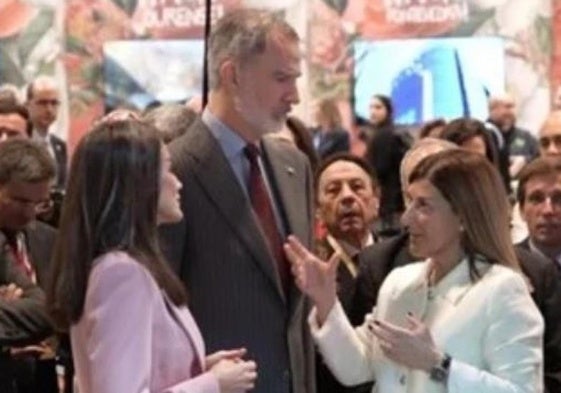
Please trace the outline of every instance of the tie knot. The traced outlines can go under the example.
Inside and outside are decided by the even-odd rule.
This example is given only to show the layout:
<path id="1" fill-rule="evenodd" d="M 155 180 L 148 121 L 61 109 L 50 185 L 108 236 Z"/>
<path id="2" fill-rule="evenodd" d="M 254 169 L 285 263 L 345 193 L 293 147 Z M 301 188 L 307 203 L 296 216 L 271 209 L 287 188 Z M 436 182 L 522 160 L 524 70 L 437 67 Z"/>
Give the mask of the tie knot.
<path id="1" fill-rule="evenodd" d="M 246 156 L 251 163 L 256 163 L 258 158 L 260 154 L 260 150 L 258 146 L 256 144 L 252 143 L 248 143 L 244 148 L 244 152 Z"/>

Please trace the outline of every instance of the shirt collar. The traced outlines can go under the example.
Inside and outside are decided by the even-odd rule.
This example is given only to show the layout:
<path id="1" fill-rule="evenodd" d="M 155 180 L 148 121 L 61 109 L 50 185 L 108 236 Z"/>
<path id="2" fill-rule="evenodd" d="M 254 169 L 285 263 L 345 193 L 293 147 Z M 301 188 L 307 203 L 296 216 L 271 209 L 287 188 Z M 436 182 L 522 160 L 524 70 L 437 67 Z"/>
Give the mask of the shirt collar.
<path id="1" fill-rule="evenodd" d="M 207 107 L 203 112 L 202 117 L 202 121 L 209 129 L 212 134 L 218 142 L 228 160 L 243 153 L 243 150 L 247 144 L 238 134 L 214 115 Z"/>

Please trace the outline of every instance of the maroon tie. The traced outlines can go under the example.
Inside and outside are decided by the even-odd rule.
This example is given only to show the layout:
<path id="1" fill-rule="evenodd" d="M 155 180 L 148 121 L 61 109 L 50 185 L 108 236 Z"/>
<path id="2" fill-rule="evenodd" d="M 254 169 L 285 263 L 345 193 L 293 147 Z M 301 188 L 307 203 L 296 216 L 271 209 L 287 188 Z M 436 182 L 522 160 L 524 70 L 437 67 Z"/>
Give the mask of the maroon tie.
<path id="1" fill-rule="evenodd" d="M 259 219 L 260 224 L 276 263 L 278 272 L 282 282 L 285 293 L 288 287 L 289 273 L 289 267 L 282 247 L 283 243 L 276 222 L 273 207 L 259 166 L 258 159 L 260 152 L 258 147 L 254 144 L 248 144 L 244 150 L 250 164 L 249 183 L 249 194 L 252 206 L 255 213 Z"/>

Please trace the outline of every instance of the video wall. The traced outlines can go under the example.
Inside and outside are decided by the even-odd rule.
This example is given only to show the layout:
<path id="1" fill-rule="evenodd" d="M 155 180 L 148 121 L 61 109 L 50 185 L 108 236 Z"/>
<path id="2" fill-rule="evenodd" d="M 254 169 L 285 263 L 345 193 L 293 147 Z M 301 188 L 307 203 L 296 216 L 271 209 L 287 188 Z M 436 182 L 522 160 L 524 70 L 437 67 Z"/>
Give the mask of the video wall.
<path id="1" fill-rule="evenodd" d="M 353 97 L 355 115 L 368 120 L 369 104 L 373 94 L 382 94 L 391 97 L 394 107 L 395 122 L 403 124 L 419 124 L 435 118 L 451 119 L 462 116 L 475 117 L 483 120 L 488 116 L 487 104 L 489 95 L 505 91 L 504 41 L 500 38 L 488 37 L 470 37 L 468 38 L 450 38 L 383 40 L 376 41 L 360 40 L 354 43 Z"/>

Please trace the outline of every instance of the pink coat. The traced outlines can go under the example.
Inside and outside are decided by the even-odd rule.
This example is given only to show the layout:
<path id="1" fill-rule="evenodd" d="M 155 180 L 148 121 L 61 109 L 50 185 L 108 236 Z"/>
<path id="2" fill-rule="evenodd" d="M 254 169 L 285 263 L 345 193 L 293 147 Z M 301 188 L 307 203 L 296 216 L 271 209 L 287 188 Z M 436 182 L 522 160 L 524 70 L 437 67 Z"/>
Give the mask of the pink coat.
<path id="1" fill-rule="evenodd" d="M 220 392 L 217 380 L 211 372 L 204 372 L 205 349 L 202 337 L 193 318 L 186 307 L 175 307 L 159 288 L 149 271 L 124 252 L 111 252 L 98 258 L 90 275 L 83 314 L 79 322 L 71 327 L 71 338 L 79 393 L 216 393 Z"/>

